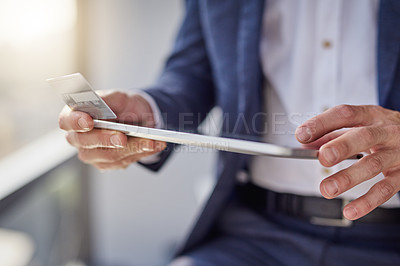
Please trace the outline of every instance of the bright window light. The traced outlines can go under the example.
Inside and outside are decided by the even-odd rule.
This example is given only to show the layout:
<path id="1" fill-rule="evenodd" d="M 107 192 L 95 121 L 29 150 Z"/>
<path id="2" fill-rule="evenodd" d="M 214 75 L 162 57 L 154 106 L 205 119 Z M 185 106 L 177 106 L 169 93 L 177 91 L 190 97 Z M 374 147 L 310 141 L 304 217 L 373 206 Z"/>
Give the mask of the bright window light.
<path id="1" fill-rule="evenodd" d="M 19 44 L 54 33 L 60 32 L 72 29 L 76 23 L 76 0 L 0 0 L 0 43 Z"/>

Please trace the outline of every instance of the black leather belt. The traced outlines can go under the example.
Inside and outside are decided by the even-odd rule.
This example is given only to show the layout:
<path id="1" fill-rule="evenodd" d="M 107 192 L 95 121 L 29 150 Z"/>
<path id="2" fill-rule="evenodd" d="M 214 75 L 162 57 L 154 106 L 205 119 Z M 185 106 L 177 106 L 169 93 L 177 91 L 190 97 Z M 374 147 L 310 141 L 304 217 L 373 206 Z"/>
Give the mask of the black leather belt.
<path id="1" fill-rule="evenodd" d="M 342 214 L 342 209 L 349 201 L 338 199 L 333 199 L 329 200 L 322 197 L 303 196 L 292 194 L 275 192 L 262 188 L 251 183 L 242 185 L 238 185 L 237 189 L 239 197 L 242 202 L 262 215 L 267 216 L 278 213 L 307 220 L 313 224 L 328 226 L 337 226 L 346 227 L 351 226 L 353 222 L 344 218 Z M 354 222 L 358 223 L 394 224 L 400 224 L 400 208 L 378 208 Z"/>

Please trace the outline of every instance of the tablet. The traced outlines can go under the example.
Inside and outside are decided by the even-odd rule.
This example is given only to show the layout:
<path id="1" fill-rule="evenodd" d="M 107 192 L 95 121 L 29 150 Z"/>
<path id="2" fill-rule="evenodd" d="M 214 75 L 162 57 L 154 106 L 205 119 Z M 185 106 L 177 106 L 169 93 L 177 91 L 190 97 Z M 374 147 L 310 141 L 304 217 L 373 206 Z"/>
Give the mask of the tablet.
<path id="1" fill-rule="evenodd" d="M 94 127 L 99 128 L 120 131 L 129 136 L 168 142 L 178 144 L 209 148 L 223 151 L 240 153 L 252 155 L 262 155 L 278 157 L 304 159 L 318 159 L 318 150 L 297 148 L 293 148 L 267 143 L 221 137 L 217 137 L 162 129 L 157 129 L 106 121 L 102 119 L 115 119 L 116 116 L 106 103 L 101 99 L 86 80 L 80 73 L 70 75 L 64 76 L 47 80 L 50 86 L 58 90 L 64 101 L 71 109 L 85 112 L 91 115 L 94 119 Z M 358 154 L 348 159 L 359 159 L 364 155 Z"/>
<path id="2" fill-rule="evenodd" d="M 150 128 L 105 121 L 94 119 L 94 126 L 98 128 L 114 130 L 120 131 L 129 136 L 168 142 L 173 143 L 208 148 L 232 152 L 254 155 L 266 155 L 278 157 L 311 159 L 316 159 L 318 156 L 318 150 L 314 150 L 297 148 L 292 148 L 266 143 L 236 139 L 222 137 L 218 137 L 168 130 Z"/>

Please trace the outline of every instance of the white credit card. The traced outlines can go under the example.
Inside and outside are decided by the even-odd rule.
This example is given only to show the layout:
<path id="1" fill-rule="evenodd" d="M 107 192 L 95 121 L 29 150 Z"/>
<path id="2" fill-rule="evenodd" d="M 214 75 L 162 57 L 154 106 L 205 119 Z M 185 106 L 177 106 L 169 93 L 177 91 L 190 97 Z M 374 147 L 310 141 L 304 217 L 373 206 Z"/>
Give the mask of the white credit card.
<path id="1" fill-rule="evenodd" d="M 304 159 L 318 159 L 318 150 L 295 148 L 266 143 L 244 140 L 210 136 L 169 130 L 157 129 L 106 121 L 103 119 L 113 119 L 117 118 L 116 116 L 106 103 L 100 98 L 81 74 L 77 73 L 70 75 L 64 76 L 47 80 L 51 87 L 55 88 L 61 94 L 64 101 L 72 110 L 76 110 L 88 113 L 94 118 L 94 127 L 99 128 L 120 131 L 129 136 L 144 138 L 179 144 L 209 148 L 226 151 L 254 155 L 264 155 L 278 157 Z M 359 159 L 364 155 L 358 154 L 348 159 Z"/>
<path id="2" fill-rule="evenodd" d="M 77 111 L 81 111 L 87 113 L 91 116 L 96 119 L 116 119 L 117 117 L 114 113 L 98 94 L 93 90 L 91 86 L 83 76 L 79 73 L 78 73 L 50 79 L 46 80 L 50 86 L 58 91 L 62 97 L 65 103 L 73 110 Z"/>

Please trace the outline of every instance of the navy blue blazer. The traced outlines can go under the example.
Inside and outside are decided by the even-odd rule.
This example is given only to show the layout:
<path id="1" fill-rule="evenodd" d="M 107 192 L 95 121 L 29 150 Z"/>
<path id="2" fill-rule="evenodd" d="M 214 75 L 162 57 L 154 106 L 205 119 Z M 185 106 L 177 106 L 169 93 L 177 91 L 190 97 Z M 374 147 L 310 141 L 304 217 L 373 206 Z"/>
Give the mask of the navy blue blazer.
<path id="1" fill-rule="evenodd" d="M 164 119 L 168 128 L 179 130 L 195 130 L 201 121 L 214 106 L 219 106 L 225 115 L 222 128 L 222 136 L 256 136 L 262 124 L 257 118 L 257 114 L 262 110 L 263 77 L 260 64 L 259 46 L 264 4 L 264 0 L 232 0 L 228 1 L 212 0 L 187 0 L 186 5 L 186 13 L 176 39 L 174 47 L 163 72 L 155 86 L 146 90 L 154 99 L 165 116 Z M 400 68 L 399 64 L 400 48 L 400 0 L 381 0 L 379 5 L 377 64 L 378 76 L 379 104 L 390 109 L 400 110 Z M 245 168 L 250 156 L 225 152 L 220 152 L 217 173 L 218 181 L 212 194 L 180 251 L 186 251 L 205 241 L 210 234 L 214 221 L 234 191 L 236 172 Z M 154 170 L 159 169 L 167 157 L 168 151 L 160 162 L 149 166 Z"/>

